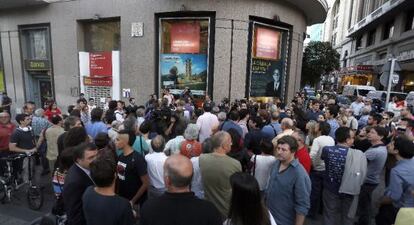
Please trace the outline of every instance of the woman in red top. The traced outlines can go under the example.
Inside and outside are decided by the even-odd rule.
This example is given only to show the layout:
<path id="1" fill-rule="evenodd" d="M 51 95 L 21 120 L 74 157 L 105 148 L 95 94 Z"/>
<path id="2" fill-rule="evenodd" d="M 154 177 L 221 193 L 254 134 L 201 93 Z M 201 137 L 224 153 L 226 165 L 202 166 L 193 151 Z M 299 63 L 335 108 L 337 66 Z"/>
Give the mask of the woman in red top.
<path id="1" fill-rule="evenodd" d="M 200 155 L 202 151 L 201 144 L 201 143 L 197 141 L 197 140 L 199 133 L 199 127 L 195 124 L 189 124 L 186 129 L 184 134 L 185 140 L 181 144 L 180 153 L 185 156 L 191 159 L 192 157 L 196 157 Z"/>
<path id="2" fill-rule="evenodd" d="M 57 106 L 56 102 L 52 101 L 49 104 L 48 108 L 44 113 L 44 114 L 50 122 L 52 118 L 52 117 L 56 115 L 62 116 L 61 115 L 61 111 Z"/>

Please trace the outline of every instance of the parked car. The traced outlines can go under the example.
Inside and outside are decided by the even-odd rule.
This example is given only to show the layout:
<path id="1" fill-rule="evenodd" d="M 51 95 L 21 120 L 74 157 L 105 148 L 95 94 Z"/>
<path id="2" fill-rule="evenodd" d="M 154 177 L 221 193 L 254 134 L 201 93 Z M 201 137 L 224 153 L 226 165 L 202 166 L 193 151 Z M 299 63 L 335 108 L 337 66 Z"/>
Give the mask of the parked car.
<path id="1" fill-rule="evenodd" d="M 370 91 L 369 93 L 368 91 L 367 97 L 371 99 L 379 99 L 385 102 L 387 93 L 386 91 Z M 390 92 L 390 101 L 394 96 L 398 96 L 398 97 L 403 100 L 406 99 L 407 95 L 407 93 L 399 92 Z M 414 93 L 413 91 L 413 95 L 414 97 Z"/>
<path id="2" fill-rule="evenodd" d="M 375 87 L 371 86 L 363 85 L 345 85 L 342 92 L 342 95 L 349 96 L 368 96 L 366 95 L 370 92 L 368 91 L 376 91 Z"/>
<path id="3" fill-rule="evenodd" d="M 346 108 L 350 106 L 351 104 L 352 103 L 350 98 L 346 96 L 342 95 L 337 95 L 335 99 L 336 99 L 336 103 L 341 107 L 346 107 Z"/>
<path id="4" fill-rule="evenodd" d="M 407 106 L 414 107 L 414 91 L 410 91 L 407 95 L 405 99 L 407 103 Z"/>

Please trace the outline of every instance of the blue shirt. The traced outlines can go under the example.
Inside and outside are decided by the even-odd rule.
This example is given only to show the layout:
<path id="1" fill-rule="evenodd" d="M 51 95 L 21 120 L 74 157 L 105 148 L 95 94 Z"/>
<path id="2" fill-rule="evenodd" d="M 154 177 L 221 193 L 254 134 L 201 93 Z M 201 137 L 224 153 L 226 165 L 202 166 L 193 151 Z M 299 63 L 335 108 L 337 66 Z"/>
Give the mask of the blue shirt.
<path id="1" fill-rule="evenodd" d="M 32 120 L 32 122 L 31 126 L 33 130 L 33 134 L 38 137 L 39 136 L 40 136 L 42 130 L 51 127 L 52 125 L 46 118 L 34 116 Z"/>
<path id="2" fill-rule="evenodd" d="M 87 134 L 91 136 L 94 140 L 98 133 L 108 133 L 108 129 L 106 125 L 106 124 L 101 121 L 96 121 L 98 122 L 88 122 L 85 127 Z"/>
<path id="3" fill-rule="evenodd" d="M 295 223 L 296 214 L 307 215 L 310 205 L 311 181 L 306 171 L 296 158 L 290 164 L 288 168 L 281 172 L 279 170 L 281 162 L 278 159 L 274 164 L 271 173 L 268 186 L 266 193 L 266 204 L 278 225 L 294 225 Z"/>
<path id="4" fill-rule="evenodd" d="M 230 120 L 226 120 L 226 122 L 225 120 L 221 126 L 221 129 L 219 130 L 226 131 L 227 131 L 233 128 L 234 129 L 237 131 L 241 138 L 242 136 L 243 138 L 243 131 L 241 127 L 237 124 L 234 122 Z"/>
<path id="5" fill-rule="evenodd" d="M 267 125 L 262 128 L 262 131 L 264 135 L 267 139 L 272 139 L 282 132 L 282 130 L 280 124 L 278 122 L 274 122 Z"/>
<path id="6" fill-rule="evenodd" d="M 337 121 L 335 120 L 337 119 L 330 119 L 326 121 L 330 126 L 331 129 L 330 130 L 329 136 L 331 136 L 334 140 L 335 138 L 335 131 L 338 129 L 339 125 Z"/>
<path id="7" fill-rule="evenodd" d="M 319 111 L 313 111 L 311 108 L 309 111 L 308 109 L 306 116 L 307 120 L 311 120 L 318 121 L 319 114 L 320 115 L 324 114 L 323 113 Z"/>
<path id="8" fill-rule="evenodd" d="M 393 204 L 396 208 L 407 207 L 414 207 L 414 198 L 413 194 L 414 188 L 414 159 L 404 159 L 399 161 L 398 161 L 395 167 L 391 169 L 389 186 L 386 188 L 385 195 L 389 197 L 393 200 Z"/>
<path id="9" fill-rule="evenodd" d="M 380 176 L 382 172 L 386 162 L 388 153 L 385 145 L 381 144 L 383 145 L 378 145 L 372 146 L 364 153 L 368 161 L 367 172 L 365 183 L 372 184 L 379 184 L 380 182 Z"/>
<path id="10" fill-rule="evenodd" d="M 322 149 L 321 159 L 325 161 L 325 166 L 324 187 L 331 192 L 335 194 L 339 194 L 338 192 L 340 187 L 345 168 L 346 158 L 348 151 L 348 147 L 337 145 L 335 146 L 327 146 Z"/>

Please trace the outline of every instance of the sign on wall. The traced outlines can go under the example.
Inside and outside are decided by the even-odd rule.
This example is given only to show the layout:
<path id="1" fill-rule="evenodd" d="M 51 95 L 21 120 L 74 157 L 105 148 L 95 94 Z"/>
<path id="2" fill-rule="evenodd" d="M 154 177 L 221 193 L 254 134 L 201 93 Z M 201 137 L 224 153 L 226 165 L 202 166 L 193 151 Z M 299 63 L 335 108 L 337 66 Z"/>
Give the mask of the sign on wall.
<path id="1" fill-rule="evenodd" d="M 50 70 L 50 64 L 49 60 L 35 60 L 27 59 L 29 60 L 25 60 L 25 69 L 28 71 L 43 71 Z"/>
<path id="2" fill-rule="evenodd" d="M 249 97 L 278 97 L 283 98 L 284 88 L 287 72 L 287 52 L 288 46 L 289 30 L 284 28 L 258 23 L 254 22 L 251 35 L 252 39 L 251 49 L 250 74 L 250 80 Z"/>
<path id="3" fill-rule="evenodd" d="M 100 52 L 98 53 L 89 53 L 89 65 L 90 77 L 111 77 L 112 75 L 112 52 Z"/>

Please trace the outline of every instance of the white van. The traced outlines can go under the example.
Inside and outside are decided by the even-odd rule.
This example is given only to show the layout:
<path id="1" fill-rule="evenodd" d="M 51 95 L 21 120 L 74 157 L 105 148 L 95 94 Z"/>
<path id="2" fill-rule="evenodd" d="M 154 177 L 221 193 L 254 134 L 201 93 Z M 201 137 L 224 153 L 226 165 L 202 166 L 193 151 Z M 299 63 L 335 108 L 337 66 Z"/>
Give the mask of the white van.
<path id="1" fill-rule="evenodd" d="M 345 85 L 343 89 L 342 95 L 349 96 L 367 96 L 367 94 L 371 91 L 376 91 L 376 88 L 372 86 L 362 85 Z"/>
<path id="2" fill-rule="evenodd" d="M 407 104 L 407 106 L 409 106 L 413 107 L 414 105 L 414 91 L 410 91 L 407 96 L 405 100 L 406 100 Z"/>

